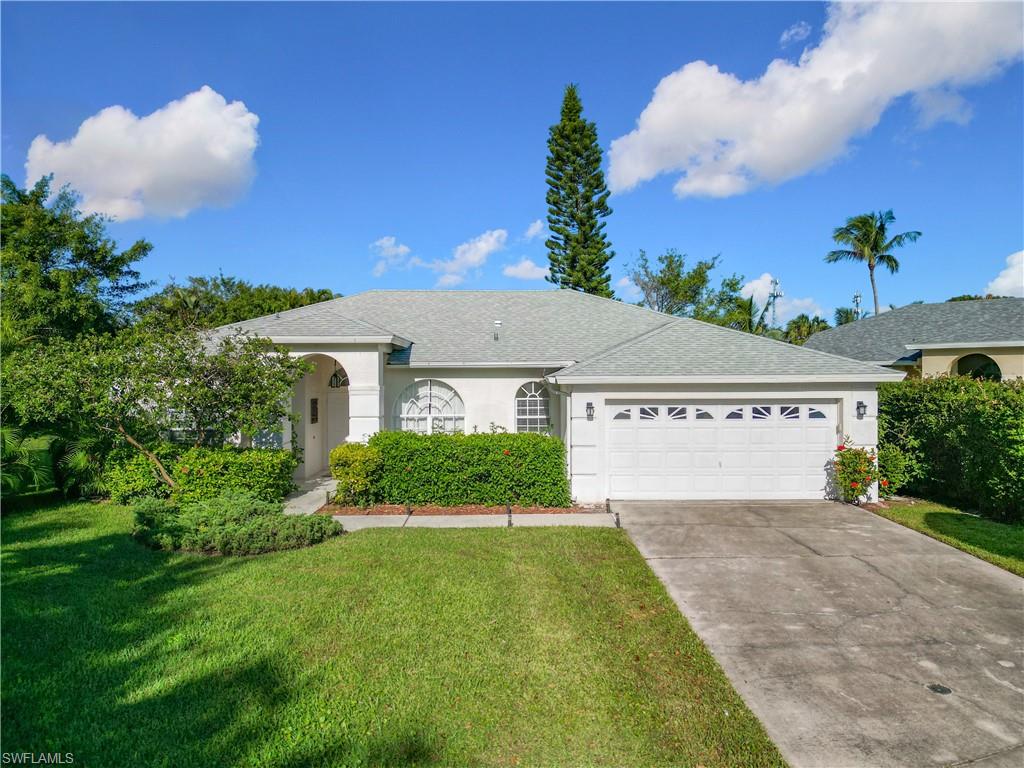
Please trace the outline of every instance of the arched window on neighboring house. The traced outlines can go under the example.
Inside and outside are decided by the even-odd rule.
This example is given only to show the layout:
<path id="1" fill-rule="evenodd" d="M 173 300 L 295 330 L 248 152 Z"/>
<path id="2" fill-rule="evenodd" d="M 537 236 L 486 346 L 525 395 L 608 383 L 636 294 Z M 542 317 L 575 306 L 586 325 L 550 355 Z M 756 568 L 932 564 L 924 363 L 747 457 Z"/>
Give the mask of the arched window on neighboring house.
<path id="1" fill-rule="evenodd" d="M 520 387 L 516 394 L 515 403 L 515 424 L 516 432 L 524 432 L 547 433 L 551 431 L 550 398 L 546 385 L 542 382 L 537 381 L 527 383 Z"/>
<path id="2" fill-rule="evenodd" d="M 415 432 L 423 434 L 464 432 L 465 419 L 464 403 L 456 390 L 442 381 L 433 379 L 424 379 L 411 384 L 404 390 L 395 402 L 393 417 L 393 426 L 395 430 Z"/>
<path id="3" fill-rule="evenodd" d="M 997 363 L 991 358 L 983 354 L 976 353 L 967 355 L 957 360 L 956 373 L 963 376 L 969 376 L 976 379 L 1001 380 L 1001 371 Z"/>

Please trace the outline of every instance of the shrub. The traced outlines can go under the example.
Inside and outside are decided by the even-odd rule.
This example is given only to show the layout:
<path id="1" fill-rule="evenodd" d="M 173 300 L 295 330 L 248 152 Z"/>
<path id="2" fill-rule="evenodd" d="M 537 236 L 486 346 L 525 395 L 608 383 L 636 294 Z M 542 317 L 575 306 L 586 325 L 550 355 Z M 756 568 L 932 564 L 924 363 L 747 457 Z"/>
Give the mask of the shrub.
<path id="1" fill-rule="evenodd" d="M 853 503 L 859 503 L 860 499 L 869 493 L 872 483 L 878 479 L 875 451 L 847 446 L 845 440 L 835 451 L 833 464 L 837 494 L 842 500 Z"/>
<path id="2" fill-rule="evenodd" d="M 190 448 L 173 463 L 172 476 L 177 485 L 173 497 L 182 504 L 216 497 L 224 490 L 245 491 L 264 501 L 280 501 L 295 488 L 292 477 L 298 461 L 293 453 L 286 450 L 263 449 L 205 448 Z"/>
<path id="3" fill-rule="evenodd" d="M 161 479 L 151 462 L 139 452 L 122 450 L 110 458 L 107 462 L 102 481 L 113 501 L 120 504 L 127 504 L 142 498 L 159 498 L 169 496 L 170 489 Z M 153 450 L 166 467 L 180 452 L 180 447 L 170 444 L 162 444 Z"/>
<path id="4" fill-rule="evenodd" d="M 330 469 L 333 476 L 338 482 L 335 498 L 336 503 L 365 505 L 373 503 L 375 488 L 382 462 L 380 450 L 376 447 L 359 443 L 343 443 L 332 449 L 329 458 Z"/>
<path id="5" fill-rule="evenodd" d="M 457 505 L 462 504 L 500 505 L 504 503 L 558 507 L 568 506 L 571 501 L 566 469 L 565 445 L 556 437 L 537 434 L 445 434 L 423 435 L 405 432 L 380 432 L 371 438 L 368 445 L 380 451 L 381 462 L 375 495 L 384 503 Z"/>
<path id="6" fill-rule="evenodd" d="M 284 516 L 280 503 L 265 501 L 245 492 L 227 491 L 221 495 L 198 502 L 183 504 L 164 499 L 145 499 L 134 506 L 135 520 L 133 535 L 150 546 L 166 550 L 180 550 L 221 555 L 249 555 L 308 546 L 340 534 L 343 527 L 328 516 Z"/>
<path id="7" fill-rule="evenodd" d="M 915 453 L 907 451 L 897 445 L 887 444 L 879 447 L 877 459 L 879 468 L 879 493 L 881 497 L 888 498 L 897 493 L 920 474 L 920 467 L 918 459 Z"/>
<path id="8" fill-rule="evenodd" d="M 881 448 L 895 447 L 912 458 L 917 469 L 905 488 L 916 495 L 976 510 L 989 517 L 1010 521 L 1024 518 L 1024 382 L 1017 380 L 999 382 L 976 380 L 965 377 L 939 377 L 886 384 L 879 387 L 879 431 Z"/>

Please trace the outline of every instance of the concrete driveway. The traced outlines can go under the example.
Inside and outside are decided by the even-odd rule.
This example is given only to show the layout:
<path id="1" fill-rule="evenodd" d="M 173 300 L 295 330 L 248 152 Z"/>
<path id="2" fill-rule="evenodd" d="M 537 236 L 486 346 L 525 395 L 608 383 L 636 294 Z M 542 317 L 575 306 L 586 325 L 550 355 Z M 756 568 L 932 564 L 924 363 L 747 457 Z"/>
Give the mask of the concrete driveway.
<path id="1" fill-rule="evenodd" d="M 1024 579 L 863 510 L 827 502 L 612 502 L 631 538 L 793 767 L 975 766 L 986 768 L 1024 766 Z"/>

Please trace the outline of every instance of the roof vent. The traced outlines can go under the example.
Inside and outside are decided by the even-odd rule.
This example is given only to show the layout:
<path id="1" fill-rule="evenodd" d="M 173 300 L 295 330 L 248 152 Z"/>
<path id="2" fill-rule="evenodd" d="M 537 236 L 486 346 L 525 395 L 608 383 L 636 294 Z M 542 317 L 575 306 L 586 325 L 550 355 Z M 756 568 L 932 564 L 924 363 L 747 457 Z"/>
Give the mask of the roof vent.
<path id="1" fill-rule="evenodd" d="M 499 339 L 499 333 L 502 326 L 502 320 L 494 320 L 494 324 L 493 339 L 497 342 Z"/>

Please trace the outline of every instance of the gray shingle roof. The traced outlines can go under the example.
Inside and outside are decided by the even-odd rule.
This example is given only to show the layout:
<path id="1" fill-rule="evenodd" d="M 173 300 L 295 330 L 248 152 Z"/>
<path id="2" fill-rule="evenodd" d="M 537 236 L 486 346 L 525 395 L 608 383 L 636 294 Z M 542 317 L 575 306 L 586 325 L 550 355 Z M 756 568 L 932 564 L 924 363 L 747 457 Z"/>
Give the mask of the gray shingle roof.
<path id="1" fill-rule="evenodd" d="M 823 377 L 880 380 L 893 377 L 893 371 L 869 364 L 686 318 L 678 320 L 559 372 L 556 379 L 576 377 L 610 378 L 643 377 L 689 377 L 712 378 L 746 377 L 818 378 Z"/>
<path id="2" fill-rule="evenodd" d="M 805 347 L 862 360 L 885 363 L 892 363 L 913 354 L 906 345 L 947 343 L 951 344 L 1020 341 L 1024 336 L 1024 298 L 993 299 L 910 305 L 815 334 L 807 342 Z"/>
<path id="3" fill-rule="evenodd" d="M 393 352 L 390 364 L 483 363 L 518 363 L 535 362 L 561 365 L 590 357 L 612 346 L 674 320 L 674 318 L 636 306 L 566 290 L 529 291 L 431 291 L 404 290 L 370 291 L 232 325 L 268 336 L 336 336 L 393 334 L 412 342 L 408 349 Z M 498 342 L 493 339 L 495 319 L 502 321 Z M 373 331 L 361 331 L 361 324 L 367 324 Z"/>

